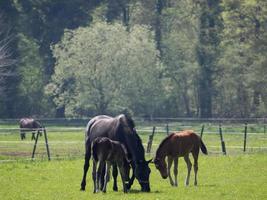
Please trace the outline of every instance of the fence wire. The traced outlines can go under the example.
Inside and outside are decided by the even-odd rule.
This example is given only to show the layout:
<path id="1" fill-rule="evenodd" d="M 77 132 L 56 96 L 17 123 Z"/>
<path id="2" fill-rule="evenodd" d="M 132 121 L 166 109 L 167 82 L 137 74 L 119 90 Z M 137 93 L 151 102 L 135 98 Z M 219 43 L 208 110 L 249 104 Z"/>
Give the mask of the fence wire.
<path id="1" fill-rule="evenodd" d="M 188 120 L 166 119 L 161 118 L 156 120 L 136 120 L 137 131 L 141 138 L 142 139 L 144 148 L 147 149 L 148 141 L 154 126 L 155 128 L 155 135 L 153 139 L 150 152 L 148 156 L 152 157 L 161 141 L 170 133 L 186 129 L 190 129 L 193 130 L 200 135 L 203 127 L 202 138 L 208 149 L 210 155 L 222 155 L 222 150 L 219 132 L 219 125 L 221 124 L 223 138 L 225 143 L 227 155 L 259 153 L 267 153 L 266 119 L 254 120 L 247 124 L 246 150 L 244 153 L 244 137 L 245 125 L 248 120 L 238 120 L 230 122 L 219 119 L 206 121 Z M 63 120 L 60 122 L 46 119 L 46 123 L 42 122 L 45 125 L 48 136 L 49 146 L 51 155 L 51 159 L 82 158 L 84 157 L 84 138 L 86 123 L 89 120 Z M 31 138 L 31 132 L 26 132 L 26 139 L 21 142 L 20 135 L 20 129 L 16 120 L 0 120 L 0 162 L 4 162 L 10 160 L 26 160 L 31 158 L 34 142 Z M 35 159 L 47 159 L 46 149 L 44 137 L 41 136 L 37 144 L 36 154 Z"/>

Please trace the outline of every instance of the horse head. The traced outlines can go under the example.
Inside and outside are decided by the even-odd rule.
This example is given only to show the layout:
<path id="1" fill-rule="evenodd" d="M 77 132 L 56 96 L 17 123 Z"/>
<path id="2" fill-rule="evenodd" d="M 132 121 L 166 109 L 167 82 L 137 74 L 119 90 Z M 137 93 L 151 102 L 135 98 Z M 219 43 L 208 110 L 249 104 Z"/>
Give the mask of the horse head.
<path id="1" fill-rule="evenodd" d="M 135 171 L 135 177 L 136 177 L 138 181 L 141 186 L 141 191 L 148 192 L 150 192 L 150 187 L 149 178 L 151 171 L 149 167 L 149 163 L 153 160 L 145 161 L 147 160 L 138 160 L 140 161 L 136 162 Z"/>
<path id="2" fill-rule="evenodd" d="M 161 175 L 163 179 L 166 179 L 168 176 L 167 170 L 167 166 L 165 160 L 163 159 L 155 158 L 153 162 L 154 162 L 156 169 L 157 169 L 159 170 Z"/>
<path id="3" fill-rule="evenodd" d="M 151 170 L 150 171 L 149 164 L 151 161 L 146 161 L 144 157 L 144 148 L 142 144 L 142 142 L 136 131 L 134 122 L 131 117 L 130 117 L 126 115 L 121 115 L 119 116 L 120 120 L 120 125 L 121 131 L 125 134 L 123 134 L 126 139 L 126 142 L 131 154 L 132 154 L 134 166 L 134 174 L 138 181 L 141 187 L 141 191 L 149 192 L 150 190 L 149 178 Z"/>

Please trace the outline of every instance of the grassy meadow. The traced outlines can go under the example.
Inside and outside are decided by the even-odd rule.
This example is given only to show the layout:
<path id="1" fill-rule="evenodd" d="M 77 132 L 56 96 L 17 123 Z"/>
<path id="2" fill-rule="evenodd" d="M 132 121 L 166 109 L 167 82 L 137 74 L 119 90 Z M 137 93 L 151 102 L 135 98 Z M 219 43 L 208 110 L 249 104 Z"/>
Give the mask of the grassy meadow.
<path id="1" fill-rule="evenodd" d="M 247 151 L 243 152 L 244 125 L 235 126 L 231 125 L 222 127 L 224 140 L 226 145 L 227 156 L 223 156 L 221 152 L 221 147 L 220 138 L 217 125 L 206 125 L 203 136 L 203 140 L 207 147 L 209 152 L 208 157 L 201 153 L 199 160 L 198 187 L 193 186 L 193 178 L 194 174 L 192 169 L 190 187 L 183 186 L 187 171 L 185 162 L 181 158 L 179 162 L 179 175 L 178 179 L 179 183 L 179 187 L 171 187 L 168 180 L 162 179 L 152 163 L 150 167 L 152 171 L 150 179 L 152 192 L 148 193 L 141 193 L 139 184 L 135 181 L 131 191 L 127 194 L 123 194 L 121 185 L 119 182 L 119 192 L 112 192 L 112 183 L 109 183 L 107 194 L 92 194 L 93 189 L 91 173 L 92 168 L 90 167 L 87 178 L 87 187 L 85 192 L 79 191 L 83 170 L 84 140 L 84 126 L 75 126 L 71 127 L 59 126 L 46 126 L 48 135 L 50 151 L 52 158 L 50 162 L 47 161 L 45 145 L 43 136 L 39 138 L 36 154 L 36 159 L 31 162 L 31 157 L 34 141 L 31 141 L 31 133 L 27 133 L 27 140 L 21 141 L 17 129 L 17 125 L 0 125 L 0 199 L 8 200 L 11 199 L 26 199 L 30 200 L 41 199 L 114 199 L 160 199 L 164 200 L 171 199 L 243 199 L 267 199 L 267 134 L 263 132 L 263 127 L 252 126 L 248 126 Z M 158 123 L 155 133 L 151 153 L 146 154 L 147 159 L 152 158 L 158 145 L 166 135 L 165 125 L 159 126 Z M 148 137 L 151 133 L 153 124 L 145 124 L 136 128 L 142 139 L 145 150 L 148 142 Z M 169 124 L 170 131 L 184 129 L 192 129 L 199 133 L 201 129 L 201 124 Z"/>
<path id="2" fill-rule="evenodd" d="M 150 179 L 152 192 L 148 193 L 141 193 L 139 184 L 135 181 L 132 190 L 127 194 L 123 194 L 121 185 L 119 181 L 119 192 L 112 192 L 112 184 L 110 181 L 106 195 L 102 193 L 93 194 L 93 188 L 91 176 L 91 167 L 87 177 L 87 186 L 85 192 L 79 191 L 82 174 L 83 163 L 83 159 L 75 159 L 44 161 L 21 161 L 2 163 L 0 165 L 0 199 L 10 200 L 15 199 L 25 200 L 42 199 L 93 199 L 142 199 L 146 200 L 153 199 L 165 200 L 170 199 L 231 199 L 238 199 L 242 200 L 247 199 L 251 200 L 256 199 L 267 199 L 267 156 L 263 154 L 256 154 L 254 155 L 214 156 L 207 156 L 201 155 L 199 161 L 198 187 L 193 186 L 193 177 L 191 173 L 190 187 L 184 187 L 184 180 L 186 176 L 186 166 L 182 158 L 179 162 L 178 187 L 171 187 L 167 179 L 162 179 L 152 163 L 151 166 L 152 173 Z"/>

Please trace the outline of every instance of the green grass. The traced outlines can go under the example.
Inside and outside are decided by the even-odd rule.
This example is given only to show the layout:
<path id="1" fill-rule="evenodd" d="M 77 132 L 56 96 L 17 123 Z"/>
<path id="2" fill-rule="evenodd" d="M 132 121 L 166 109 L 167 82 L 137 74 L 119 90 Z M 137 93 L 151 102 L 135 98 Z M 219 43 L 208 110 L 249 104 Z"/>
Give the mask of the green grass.
<path id="1" fill-rule="evenodd" d="M 91 172 L 92 168 L 90 168 L 87 178 L 87 186 L 85 192 L 79 191 L 82 174 L 83 163 L 83 159 L 43 161 L 37 161 L 31 162 L 21 161 L 5 163 L 0 163 L 0 199 L 10 200 L 13 199 L 26 199 L 30 200 L 37 199 L 41 200 L 44 199 L 93 199 L 142 199 L 147 200 L 151 199 L 155 200 L 180 199 L 186 200 L 187 199 L 238 199 L 242 200 L 246 199 L 250 200 L 257 199 L 267 199 L 267 156 L 263 154 L 257 154 L 253 155 L 221 156 L 207 156 L 201 155 L 199 159 L 199 168 L 198 181 L 199 185 L 197 187 L 193 186 L 193 172 L 191 176 L 189 188 L 184 186 L 184 181 L 186 174 L 185 164 L 182 158 L 179 161 L 179 174 L 178 179 L 179 183 L 179 187 L 171 187 L 168 181 L 161 178 L 159 173 L 152 163 L 151 167 L 152 171 L 150 179 L 151 185 L 151 193 L 141 193 L 139 184 L 135 181 L 132 190 L 127 194 L 123 194 L 121 185 L 119 182 L 119 192 L 112 192 L 112 182 L 109 183 L 106 195 L 101 193 L 95 194 L 92 193 L 93 188 L 91 176 Z"/>
<path id="2" fill-rule="evenodd" d="M 158 200 L 179 199 L 247 199 L 267 199 L 267 134 L 263 132 L 262 127 L 258 127 L 248 128 L 247 153 L 243 153 L 243 126 L 223 126 L 224 140 L 226 144 L 227 156 L 221 156 L 220 138 L 218 132 L 218 126 L 207 126 L 203 136 L 203 140 L 207 147 L 209 152 L 209 156 L 200 155 L 199 162 L 198 187 L 193 187 L 193 173 L 192 171 L 190 186 L 185 188 L 184 184 L 184 180 L 186 176 L 186 167 L 182 158 L 179 162 L 179 188 L 171 187 L 168 181 L 161 178 L 159 173 L 152 164 L 151 166 L 151 193 L 141 193 L 139 184 L 135 181 L 132 189 L 129 194 L 123 194 L 121 184 L 119 184 L 120 192 L 112 192 L 112 183 L 109 184 L 107 194 L 92 194 L 93 189 L 91 175 L 92 167 L 88 173 L 88 181 L 87 190 L 84 192 L 79 191 L 83 168 L 84 142 L 84 126 L 74 130 L 72 127 L 47 126 L 50 151 L 53 160 L 48 163 L 43 135 L 39 140 L 37 148 L 35 161 L 25 161 L 31 158 L 31 154 L 34 142 L 30 140 L 31 134 L 27 133 L 27 139 L 23 141 L 20 140 L 18 130 L 11 129 L 17 125 L 0 125 L 0 199 L 8 200 L 11 199 L 27 199 L 31 200 L 40 199 L 110 199 L 149 199 Z M 156 149 L 160 142 L 166 135 L 163 123 L 161 129 L 157 128 L 154 138 L 151 154 L 145 155 L 149 158 L 153 157 Z M 138 127 L 138 130 L 148 130 L 138 132 L 143 142 L 145 149 L 150 134 L 152 130 L 152 124 L 146 124 L 146 126 Z M 199 134 L 201 128 L 201 124 L 192 124 L 190 127 L 185 124 L 176 124 L 170 124 L 170 130 L 179 130 L 185 128 L 195 129 Z M 5 162 L 10 159 L 13 162 Z"/>

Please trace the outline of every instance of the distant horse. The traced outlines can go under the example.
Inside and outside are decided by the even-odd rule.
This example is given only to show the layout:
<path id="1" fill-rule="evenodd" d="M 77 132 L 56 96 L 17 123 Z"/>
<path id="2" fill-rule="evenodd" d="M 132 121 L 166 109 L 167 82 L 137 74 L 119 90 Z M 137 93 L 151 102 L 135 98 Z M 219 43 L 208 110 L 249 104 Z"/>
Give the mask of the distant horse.
<path id="1" fill-rule="evenodd" d="M 26 132 L 32 132 L 32 138 L 31 138 L 32 140 L 35 139 L 35 135 L 36 131 L 41 134 L 41 129 L 44 128 L 39 121 L 34 120 L 36 119 L 30 118 L 22 118 L 19 122 L 20 131 L 20 135 L 21 139 L 22 140 L 26 138 Z"/>
<path id="2" fill-rule="evenodd" d="M 130 162 L 128 159 L 127 151 L 123 144 L 117 141 L 114 141 L 106 137 L 99 137 L 94 140 L 92 145 L 93 163 L 93 173 L 94 189 L 94 193 L 98 192 L 99 190 L 99 184 L 101 180 L 101 174 L 103 170 L 103 168 L 105 165 L 104 184 L 102 191 L 106 192 L 107 183 L 110 177 L 110 172 L 111 164 L 116 164 L 119 168 L 120 174 L 122 179 L 123 189 L 124 193 L 127 193 L 126 182 L 130 178 L 126 175 L 130 173 L 126 171 L 129 170 L 129 166 L 128 162 Z M 98 170 L 97 168 L 98 162 L 99 162 Z"/>
<path id="3" fill-rule="evenodd" d="M 173 133 L 166 137 L 160 144 L 156 152 L 156 156 L 154 160 L 154 163 L 157 169 L 160 171 L 162 178 L 166 179 L 168 177 L 172 186 L 178 186 L 177 178 L 178 170 L 178 157 L 184 157 L 185 163 L 186 161 L 188 171 L 185 183 L 186 187 L 189 185 L 189 181 L 192 164 L 189 158 L 189 153 L 192 153 L 194 161 L 194 166 L 195 178 L 194 185 L 197 185 L 198 158 L 199 152 L 199 147 L 203 153 L 207 155 L 207 149 L 202 140 L 197 134 L 190 130 L 185 130 L 177 133 Z M 174 170 L 175 182 L 173 182 L 170 171 L 173 160 L 174 162 Z M 167 157 L 168 161 L 168 165 L 167 167 L 165 159 Z"/>
<path id="4" fill-rule="evenodd" d="M 126 148 L 128 153 L 131 160 L 131 166 L 133 170 L 133 175 L 128 184 L 127 187 L 129 190 L 133 183 L 135 176 L 139 182 L 141 186 L 141 191 L 150 192 L 149 176 L 151 171 L 148 165 L 151 161 L 145 161 L 144 147 L 140 138 L 137 134 L 135 128 L 134 121 L 128 116 L 122 114 L 114 118 L 109 116 L 103 115 L 97 116 L 93 118 L 88 122 L 85 133 L 86 137 L 85 142 L 85 154 L 84 171 L 83 178 L 81 184 L 81 190 L 85 190 L 86 182 L 86 177 L 89 166 L 89 162 L 91 155 L 91 145 L 94 139 L 98 137 L 107 137 L 113 140 L 118 141 L 123 144 Z M 113 170 L 114 183 L 113 190 L 117 190 L 116 178 L 118 173 L 117 169 L 114 165 Z"/>

